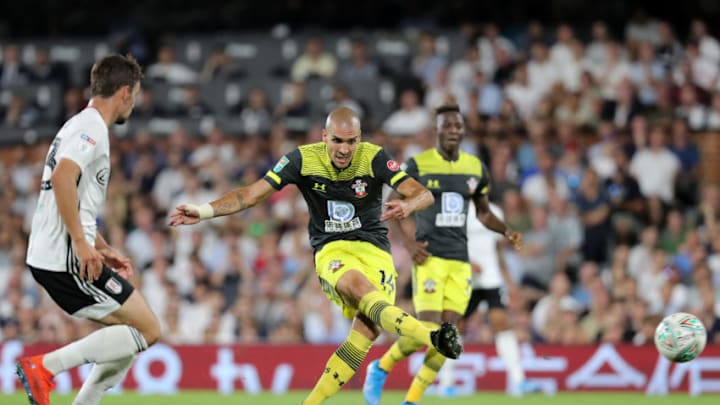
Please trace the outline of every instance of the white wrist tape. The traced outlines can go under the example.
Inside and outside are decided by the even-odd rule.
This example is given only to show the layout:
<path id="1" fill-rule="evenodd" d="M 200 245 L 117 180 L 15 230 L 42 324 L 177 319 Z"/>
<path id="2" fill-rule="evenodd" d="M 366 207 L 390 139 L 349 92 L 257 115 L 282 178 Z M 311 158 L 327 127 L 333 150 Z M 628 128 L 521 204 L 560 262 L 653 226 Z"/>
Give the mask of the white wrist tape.
<path id="1" fill-rule="evenodd" d="M 185 208 L 197 210 L 200 220 L 204 220 L 209 219 L 214 217 L 214 210 L 208 202 L 204 204 L 200 205 L 187 204 Z"/>

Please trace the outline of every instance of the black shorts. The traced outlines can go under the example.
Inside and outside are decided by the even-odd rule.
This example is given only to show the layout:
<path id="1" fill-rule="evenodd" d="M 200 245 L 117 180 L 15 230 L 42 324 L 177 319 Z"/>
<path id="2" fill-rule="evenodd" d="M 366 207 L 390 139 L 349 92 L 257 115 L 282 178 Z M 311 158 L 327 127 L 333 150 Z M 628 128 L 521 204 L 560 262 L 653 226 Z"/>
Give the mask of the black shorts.
<path id="1" fill-rule="evenodd" d="M 470 317 L 477 309 L 480 303 L 484 301 L 488 303 L 488 309 L 493 309 L 497 308 L 504 309 L 505 307 L 500 290 L 500 288 L 493 288 L 489 289 L 473 289 L 471 295 L 469 303 L 463 316 L 465 318 Z"/>
<path id="2" fill-rule="evenodd" d="M 63 272 L 42 270 L 28 265 L 34 278 L 48 293 L 55 302 L 68 314 L 89 319 L 98 320 L 119 309 L 129 297 L 134 289 L 132 285 L 108 267 L 104 265 L 100 277 L 92 283 L 80 278 L 77 272 Z"/>

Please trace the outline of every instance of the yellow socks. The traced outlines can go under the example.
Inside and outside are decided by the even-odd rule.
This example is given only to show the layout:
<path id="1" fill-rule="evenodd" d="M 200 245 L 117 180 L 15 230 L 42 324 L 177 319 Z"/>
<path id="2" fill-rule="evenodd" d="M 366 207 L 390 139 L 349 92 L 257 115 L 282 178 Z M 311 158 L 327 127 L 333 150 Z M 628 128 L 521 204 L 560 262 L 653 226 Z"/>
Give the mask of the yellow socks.
<path id="1" fill-rule="evenodd" d="M 316 405 L 321 404 L 324 400 L 338 392 L 341 388 L 355 373 L 367 354 L 373 342 L 355 330 L 351 330 L 347 339 L 335 352 L 328 361 L 324 372 L 309 395 L 302 404 L 305 405 Z"/>
<path id="2" fill-rule="evenodd" d="M 401 309 L 389 303 L 385 298 L 383 294 L 377 291 L 374 291 L 362 297 L 359 304 L 360 311 L 383 329 L 391 333 L 412 338 L 420 342 L 424 345 L 432 346 L 430 335 L 431 330 L 426 327 L 418 320 Z"/>
<path id="3" fill-rule="evenodd" d="M 426 354 L 423 365 L 415 377 L 406 395 L 405 402 L 415 403 L 419 403 L 427 387 L 431 385 L 435 379 L 446 358 L 433 348 L 429 348 Z"/>
<path id="4" fill-rule="evenodd" d="M 423 344 L 412 338 L 404 336 L 400 336 L 390 348 L 381 358 L 379 361 L 379 367 L 386 372 L 390 372 L 394 367 L 396 363 L 406 358 L 423 347 Z M 419 321 L 423 324 L 430 330 L 434 330 L 440 328 L 437 324 L 427 321 Z"/>

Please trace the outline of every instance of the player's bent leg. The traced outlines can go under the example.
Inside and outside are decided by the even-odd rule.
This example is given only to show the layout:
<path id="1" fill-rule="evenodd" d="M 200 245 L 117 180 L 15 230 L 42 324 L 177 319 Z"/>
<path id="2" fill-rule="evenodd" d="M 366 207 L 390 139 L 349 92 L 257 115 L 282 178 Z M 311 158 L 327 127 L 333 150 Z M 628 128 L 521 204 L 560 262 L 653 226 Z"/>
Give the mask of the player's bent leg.
<path id="1" fill-rule="evenodd" d="M 143 296 L 135 289 L 128 299 L 118 310 L 98 320 L 100 322 L 106 325 L 128 325 L 140 332 L 148 347 L 156 343 L 160 336 L 160 324 L 157 318 L 150 308 Z"/>
<path id="2" fill-rule="evenodd" d="M 355 373 L 365 358 L 373 342 L 379 334 L 377 327 L 367 318 L 359 314 L 354 319 L 352 328 L 346 340 L 329 359 L 322 375 L 309 395 L 302 405 L 318 405 L 339 391 L 342 387 Z"/>
<path id="3" fill-rule="evenodd" d="M 96 320 L 110 326 L 100 329 L 81 339 L 52 352 L 46 354 L 43 358 L 43 364 L 53 375 L 85 363 L 105 363 L 130 356 L 146 350 L 150 344 L 154 343 L 159 338 L 159 324 L 138 291 L 133 291 L 121 307 L 112 313 Z"/>
<path id="4" fill-rule="evenodd" d="M 125 376 L 133 363 L 136 355 L 128 356 L 128 357 L 105 363 L 97 363 L 92 367 L 91 371 L 73 402 L 72 405 L 97 405 L 106 391 L 118 384 Z"/>
<path id="5" fill-rule="evenodd" d="M 43 405 L 49 403 L 49 392 L 54 386 L 53 377 L 61 372 L 89 362 L 96 363 L 111 362 L 134 355 L 148 348 L 148 340 L 153 344 L 159 337 L 159 324 L 142 297 L 126 281 L 116 281 L 121 287 L 114 290 L 116 294 L 108 295 L 96 286 L 95 293 L 106 295 L 104 300 L 78 310 L 76 315 L 93 319 L 102 323 L 111 325 L 47 354 L 33 357 L 20 359 L 17 364 L 17 374 L 26 390 L 30 403 Z M 112 276 L 108 268 L 101 278 L 104 277 L 103 283 Z M 117 308 L 109 315 L 104 315 L 104 312 Z"/>
<path id="6" fill-rule="evenodd" d="M 356 306 L 360 312 L 364 314 L 383 329 L 391 333 L 411 337 L 427 345 L 435 347 L 442 353 L 455 359 L 463 349 L 459 344 L 457 331 L 454 326 L 445 323 L 438 331 L 432 331 L 428 329 L 419 321 L 398 307 L 393 305 L 370 283 L 362 272 L 355 270 L 350 270 L 343 274 L 336 284 L 335 288 L 346 304 Z"/>

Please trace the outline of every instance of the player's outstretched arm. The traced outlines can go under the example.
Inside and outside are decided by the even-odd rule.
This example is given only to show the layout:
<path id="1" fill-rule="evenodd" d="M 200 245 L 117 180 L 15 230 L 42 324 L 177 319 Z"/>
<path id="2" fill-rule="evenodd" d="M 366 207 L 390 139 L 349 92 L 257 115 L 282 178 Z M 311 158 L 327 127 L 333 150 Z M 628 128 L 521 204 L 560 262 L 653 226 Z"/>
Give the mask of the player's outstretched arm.
<path id="1" fill-rule="evenodd" d="M 392 218 L 401 219 L 406 218 L 414 212 L 422 210 L 433 204 L 434 200 L 432 193 L 423 186 L 416 180 L 412 178 L 408 178 L 398 186 L 397 191 L 403 198 L 389 201 L 385 203 L 386 210 L 381 217 L 382 222 Z"/>
<path id="2" fill-rule="evenodd" d="M 508 226 L 491 211 L 487 195 L 482 195 L 474 197 L 474 201 L 476 208 L 478 220 L 487 228 L 505 236 L 516 250 L 522 249 L 522 235 Z"/>
<path id="3" fill-rule="evenodd" d="M 226 193 L 218 199 L 211 202 L 200 205 L 184 204 L 179 205 L 171 215 L 169 225 L 171 226 L 186 225 L 191 225 L 206 219 L 233 214 L 253 206 L 265 200 L 276 190 L 264 179 L 259 179 L 248 186 L 235 189 Z"/>

